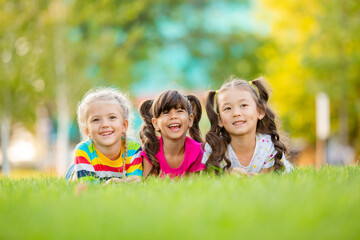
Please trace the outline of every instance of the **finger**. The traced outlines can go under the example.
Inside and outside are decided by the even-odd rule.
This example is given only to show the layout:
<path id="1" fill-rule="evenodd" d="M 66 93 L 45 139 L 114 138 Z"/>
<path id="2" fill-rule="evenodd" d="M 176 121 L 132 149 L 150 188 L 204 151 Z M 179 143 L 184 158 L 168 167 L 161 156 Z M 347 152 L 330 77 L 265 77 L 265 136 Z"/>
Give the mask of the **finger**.
<path id="1" fill-rule="evenodd" d="M 238 168 L 234 168 L 231 170 L 232 172 L 233 173 L 244 175 L 247 175 L 246 171 L 244 169 Z"/>
<path id="2" fill-rule="evenodd" d="M 131 176 L 127 178 L 126 177 L 127 182 L 139 182 L 140 180 L 141 179 L 137 176 Z"/>

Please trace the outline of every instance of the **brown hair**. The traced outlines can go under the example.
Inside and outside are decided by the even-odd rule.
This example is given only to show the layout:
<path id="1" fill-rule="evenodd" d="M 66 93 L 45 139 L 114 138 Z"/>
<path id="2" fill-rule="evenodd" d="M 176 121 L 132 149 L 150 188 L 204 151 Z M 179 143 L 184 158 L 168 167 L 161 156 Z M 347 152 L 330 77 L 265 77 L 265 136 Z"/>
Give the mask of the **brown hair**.
<path id="1" fill-rule="evenodd" d="M 156 135 L 155 129 L 152 123 L 152 118 L 158 118 L 162 112 L 167 111 L 176 108 L 180 108 L 186 110 L 189 115 L 193 113 L 194 119 L 192 127 L 190 127 L 189 132 L 191 138 L 201 143 L 203 142 L 199 126 L 199 122 L 202 114 L 202 110 L 200 102 L 198 98 L 193 95 L 189 95 L 185 96 L 176 90 L 168 90 L 163 92 L 154 99 L 156 100 L 146 100 L 140 105 L 139 110 L 141 116 L 143 120 L 143 123 L 139 133 L 145 152 L 153 167 L 150 173 L 159 174 L 160 170 L 159 164 L 155 156 L 159 149 L 159 141 Z"/>
<path id="2" fill-rule="evenodd" d="M 268 106 L 269 94 L 265 86 L 265 80 L 261 77 L 250 82 L 250 83 L 244 80 L 230 77 L 230 82 L 226 83 L 217 91 L 209 91 L 207 96 L 206 105 L 206 111 L 211 125 L 209 130 L 205 137 L 205 139 L 212 149 L 211 153 L 206 164 L 207 168 L 214 167 L 217 173 L 220 168 L 220 164 L 223 159 L 226 163 L 225 169 L 229 169 L 231 166 L 231 161 L 226 156 L 228 145 L 231 141 L 231 137 L 224 127 L 220 127 L 218 124 L 218 114 L 219 112 L 217 98 L 216 101 L 216 107 L 214 106 L 214 102 L 216 95 L 227 89 L 234 88 L 241 88 L 249 91 L 253 96 L 257 106 L 261 110 L 265 113 L 264 117 L 259 121 L 257 122 L 256 133 L 269 134 L 277 152 L 274 158 L 275 162 L 274 164 L 275 170 L 279 170 L 283 168 L 283 163 L 280 161 L 283 155 L 286 151 L 285 145 L 280 141 L 280 137 L 277 128 L 275 120 L 276 116 L 272 110 Z"/>

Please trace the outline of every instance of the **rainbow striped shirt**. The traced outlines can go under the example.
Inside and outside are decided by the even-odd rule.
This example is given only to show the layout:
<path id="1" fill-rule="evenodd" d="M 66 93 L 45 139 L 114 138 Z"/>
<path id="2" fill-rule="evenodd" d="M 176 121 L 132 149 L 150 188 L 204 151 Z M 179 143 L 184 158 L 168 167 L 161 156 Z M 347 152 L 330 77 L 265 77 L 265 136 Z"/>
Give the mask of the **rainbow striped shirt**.
<path id="1" fill-rule="evenodd" d="M 74 164 L 74 168 L 75 174 L 78 179 L 85 177 L 94 177 L 101 180 L 105 180 L 109 179 L 113 177 L 120 178 L 122 177 L 124 157 L 125 152 L 122 147 L 121 152 L 119 159 L 113 161 L 109 159 L 96 149 L 91 138 L 89 140 L 79 143 L 75 149 Z M 127 157 L 125 165 L 126 176 L 142 176 L 142 159 L 140 155 L 141 151 L 141 147 L 139 143 L 134 140 L 130 138 L 127 138 Z"/>

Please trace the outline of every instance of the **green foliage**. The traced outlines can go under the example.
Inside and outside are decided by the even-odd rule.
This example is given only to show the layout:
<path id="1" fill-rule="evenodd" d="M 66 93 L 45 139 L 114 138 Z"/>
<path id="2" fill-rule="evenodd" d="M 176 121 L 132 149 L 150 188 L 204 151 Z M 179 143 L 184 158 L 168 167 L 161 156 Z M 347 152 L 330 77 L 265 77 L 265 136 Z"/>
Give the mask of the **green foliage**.
<path id="1" fill-rule="evenodd" d="M 130 90 L 140 99 L 156 93 L 169 82 L 174 82 L 176 86 L 194 90 L 216 89 L 232 74 L 250 80 L 263 74 L 268 78 L 274 91 L 271 102 L 283 121 L 285 130 L 293 137 L 305 137 L 311 141 L 315 141 L 315 94 L 321 89 L 331 96 L 332 133 L 343 132 L 349 135 L 350 143 L 360 149 L 360 83 L 359 79 L 360 47 L 359 1 L 351 0 L 341 3 L 335 0 L 310 2 L 298 1 L 281 2 L 273 0 L 260 0 L 260 9 L 252 9 L 256 2 L 245 0 L 241 1 L 225 0 L 220 1 L 140 0 L 127 1 L 101 0 L 90 3 L 78 0 L 62 0 L 20 1 L 2 0 L 0 4 L 0 67 L 2 71 L 0 78 L 0 115 L 7 115 L 13 121 L 22 122 L 33 128 L 38 106 L 45 106 L 53 117 L 57 115 L 62 104 L 56 103 L 56 98 L 63 89 L 71 117 L 75 117 L 76 104 L 88 89 L 95 86 L 114 86 L 126 91 Z M 263 17 L 271 29 L 268 37 L 260 25 L 249 29 L 253 18 L 225 18 L 219 12 L 231 14 L 239 10 L 244 16 L 251 11 Z"/>
<path id="2" fill-rule="evenodd" d="M 1 57 L 0 66 L 1 70 L 0 83 L 0 117 L 4 115 L 14 121 L 18 122 L 22 122 L 31 126 L 35 118 L 34 109 L 41 96 L 40 92 L 43 83 L 36 70 L 40 52 L 37 43 L 37 39 L 36 32 L 39 27 L 39 23 L 36 17 L 39 14 L 41 7 L 33 2 L 28 2 L 0 1 L 1 12 L 0 21 L 0 30 L 1 34 L 0 43 L 0 51 Z"/>
<path id="3" fill-rule="evenodd" d="M 212 26 L 216 20 L 212 16 L 218 9 L 223 8 L 227 11 L 234 9 L 251 7 L 249 1 L 176 1 L 158 0 L 154 1 L 140 0 L 129 1 L 101 0 L 88 4 L 78 0 L 65 1 L 61 0 L 45 0 L 34 2 L 1 0 L 0 29 L 3 36 L 0 41 L 1 67 L 5 70 L 0 80 L 2 97 L 0 101 L 1 109 L 8 109 L 8 115 L 18 122 L 33 124 L 37 107 L 45 106 L 54 118 L 60 110 L 59 98 L 66 98 L 70 114 L 74 117 L 76 104 L 88 89 L 95 86 L 114 86 L 126 91 L 142 80 L 141 86 L 154 85 L 156 89 L 164 84 L 158 81 L 161 77 L 166 82 L 175 82 L 186 88 L 204 90 L 210 86 L 216 89 L 231 73 L 246 78 L 255 78 L 262 69 L 254 52 L 266 40 L 248 31 L 234 28 L 235 22 L 225 31 L 221 27 L 216 29 Z M 141 96 L 141 92 L 134 92 L 136 96 Z"/>
<path id="4" fill-rule="evenodd" d="M 80 192 L 80 185 L 54 178 L 24 179 L 17 180 L 6 178 L 0 178 L 0 239 L 66 239 L 70 238 L 95 239 L 119 238 L 172 239 L 236 239 L 240 238 L 271 239 L 340 239 L 355 239 L 360 237 L 357 219 L 360 214 L 359 200 L 360 167 L 356 167 L 326 167 L 319 170 L 311 169 L 301 170 L 285 175 L 270 174 L 246 177 L 202 175 L 176 180 L 152 178 L 142 183 L 102 185 L 91 184 Z"/>
<path id="5" fill-rule="evenodd" d="M 285 3 L 272 0 L 262 0 L 260 5 L 262 12 L 272 29 L 270 36 L 272 41 L 258 51 L 267 58 L 265 62 L 268 74 L 274 86 L 274 102 L 278 108 L 280 113 L 286 120 L 286 129 L 292 132 L 294 136 L 306 136 L 314 141 L 315 125 L 315 94 L 321 91 L 325 92 L 330 96 L 332 133 L 349 134 L 349 141 L 354 146 L 360 147 L 359 129 L 360 115 L 360 100 L 359 96 L 360 88 L 360 64 L 360 39 L 359 35 L 360 27 L 360 3 L 356 0 L 341 2 L 335 0 L 307 1 L 289 1 Z"/>

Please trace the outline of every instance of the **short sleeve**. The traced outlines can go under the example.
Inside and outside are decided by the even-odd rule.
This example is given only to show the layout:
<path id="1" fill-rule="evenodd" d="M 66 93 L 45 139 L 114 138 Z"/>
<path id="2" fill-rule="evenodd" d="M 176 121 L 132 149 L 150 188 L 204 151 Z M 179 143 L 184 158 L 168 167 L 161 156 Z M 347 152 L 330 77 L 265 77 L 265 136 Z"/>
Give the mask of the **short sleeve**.
<path id="1" fill-rule="evenodd" d="M 285 169 L 285 171 L 283 172 L 287 173 L 292 172 L 294 169 L 293 165 L 286 159 L 284 154 L 283 153 L 282 159 L 279 161 L 282 161 L 284 165 Z"/>
<path id="2" fill-rule="evenodd" d="M 140 154 L 143 159 L 145 159 L 152 165 L 151 161 L 149 160 L 146 154 L 145 150 L 142 150 L 141 154 Z"/>
<path id="3" fill-rule="evenodd" d="M 269 156 L 269 157 L 266 158 L 264 162 L 264 164 L 262 168 L 264 168 L 264 169 L 273 167 L 275 162 L 275 159 L 274 159 L 277 152 L 275 149 Z"/>
<path id="4" fill-rule="evenodd" d="M 75 149 L 74 158 L 74 168 L 75 174 L 77 179 L 86 178 L 91 177 L 89 178 L 95 177 L 95 170 L 92 164 L 91 163 L 89 156 L 86 151 L 85 151 L 81 149 L 77 148 Z"/>
<path id="5" fill-rule="evenodd" d="M 65 175 L 65 179 L 68 181 L 74 181 L 75 179 L 76 173 L 75 175 L 74 163 L 72 163 L 68 169 Z"/>
<path id="6" fill-rule="evenodd" d="M 285 170 L 284 172 L 290 172 L 294 170 L 294 168 L 292 164 L 286 159 L 284 154 L 284 152 L 280 161 L 284 164 Z M 263 169 L 264 168 L 269 168 L 274 166 L 275 160 L 276 150 L 274 153 L 270 155 L 270 156 L 264 163 Z"/>
<path id="7" fill-rule="evenodd" d="M 203 152 L 201 148 L 199 154 L 196 159 L 190 166 L 188 170 L 188 172 L 196 172 L 206 169 L 205 163 L 204 165 L 202 162 Z"/>
<path id="8" fill-rule="evenodd" d="M 206 164 L 206 162 L 207 162 L 210 155 L 212 151 L 212 150 L 211 146 L 207 143 L 205 145 L 203 154 L 201 162 L 202 164 Z"/>

